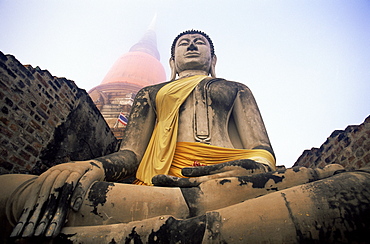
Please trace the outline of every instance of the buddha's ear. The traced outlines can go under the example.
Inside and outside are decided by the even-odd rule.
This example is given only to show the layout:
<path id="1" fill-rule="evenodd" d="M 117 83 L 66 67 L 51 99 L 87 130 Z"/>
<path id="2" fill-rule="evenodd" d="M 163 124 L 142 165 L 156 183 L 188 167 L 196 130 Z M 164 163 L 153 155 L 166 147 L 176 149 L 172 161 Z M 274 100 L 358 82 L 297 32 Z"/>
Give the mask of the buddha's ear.
<path id="1" fill-rule="evenodd" d="M 212 77 L 216 78 L 215 67 L 217 62 L 217 58 L 215 54 L 214 56 L 213 54 L 211 62 L 210 72 L 209 72 L 211 76 Z"/>
<path id="2" fill-rule="evenodd" d="M 171 57 L 169 60 L 170 70 L 171 68 L 171 73 L 170 80 L 175 80 L 176 78 L 176 74 L 177 74 L 175 62 L 174 58 Z"/>

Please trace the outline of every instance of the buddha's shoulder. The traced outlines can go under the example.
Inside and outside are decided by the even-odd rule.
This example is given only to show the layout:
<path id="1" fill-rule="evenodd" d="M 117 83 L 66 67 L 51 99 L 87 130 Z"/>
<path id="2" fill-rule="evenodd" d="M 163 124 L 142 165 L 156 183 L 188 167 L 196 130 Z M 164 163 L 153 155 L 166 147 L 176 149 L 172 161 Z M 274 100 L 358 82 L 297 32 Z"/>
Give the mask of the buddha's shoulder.
<path id="1" fill-rule="evenodd" d="M 242 83 L 221 78 L 217 78 L 213 83 L 214 88 L 222 89 L 227 90 L 233 90 L 237 92 L 241 91 L 242 92 L 251 93 L 251 91 L 248 86 Z"/>
<path id="2" fill-rule="evenodd" d="M 138 93 L 147 93 L 151 94 L 152 93 L 156 93 L 164 86 L 169 83 L 171 82 L 169 81 L 165 82 L 163 82 L 158 84 L 147 86 L 140 89 Z"/>

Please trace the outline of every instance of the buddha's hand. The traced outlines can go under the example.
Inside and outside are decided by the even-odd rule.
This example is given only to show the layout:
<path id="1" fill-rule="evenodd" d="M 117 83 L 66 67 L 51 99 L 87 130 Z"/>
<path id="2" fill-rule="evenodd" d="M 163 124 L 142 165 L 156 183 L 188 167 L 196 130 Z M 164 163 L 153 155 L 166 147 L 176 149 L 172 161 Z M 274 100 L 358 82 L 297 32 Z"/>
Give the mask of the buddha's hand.
<path id="1" fill-rule="evenodd" d="M 268 171 L 268 167 L 260 163 L 247 159 L 243 159 L 207 166 L 188 167 L 182 169 L 182 175 L 192 178 L 181 178 L 173 176 L 167 175 L 157 175 L 152 178 L 152 183 L 157 186 L 184 187 L 190 187 L 197 186 L 201 183 L 210 180 L 220 178 L 228 177 L 243 176 L 267 172 Z"/>
<path id="2" fill-rule="evenodd" d="M 54 237 L 59 234 L 60 230 L 64 226 L 69 207 L 76 211 L 78 211 L 82 204 L 86 192 L 93 182 L 104 179 L 104 171 L 100 162 L 93 160 L 88 161 L 72 162 L 54 166 L 42 174 L 35 180 L 30 188 L 30 193 L 28 198 L 25 203 L 22 213 L 17 224 L 13 230 L 11 236 L 16 238 L 37 236 Z"/>

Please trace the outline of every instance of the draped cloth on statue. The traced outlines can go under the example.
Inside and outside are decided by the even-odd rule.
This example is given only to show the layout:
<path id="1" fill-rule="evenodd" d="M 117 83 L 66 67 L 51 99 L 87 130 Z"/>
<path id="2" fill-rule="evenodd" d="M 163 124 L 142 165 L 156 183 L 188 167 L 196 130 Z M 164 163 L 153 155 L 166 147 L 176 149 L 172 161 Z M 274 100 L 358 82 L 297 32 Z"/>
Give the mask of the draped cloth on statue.
<path id="1" fill-rule="evenodd" d="M 194 76 L 183 78 L 172 82 L 162 87 L 158 92 L 156 97 L 157 117 L 157 122 L 147 148 L 141 161 L 136 175 L 137 181 L 134 183 L 139 184 L 141 182 L 146 185 L 152 185 L 151 180 L 153 176 L 160 174 L 168 174 L 171 165 L 175 150 L 177 141 L 178 126 L 179 112 L 179 108 L 200 81 L 207 77 L 203 75 Z"/>
<path id="2" fill-rule="evenodd" d="M 175 152 L 171 166 L 168 174 L 178 177 L 184 177 L 181 173 L 181 169 L 186 167 L 203 166 L 207 166 L 231 161 L 243 159 L 250 159 L 256 162 L 264 164 L 268 166 L 273 170 L 276 170 L 275 159 L 271 153 L 266 150 L 260 149 L 242 149 L 226 148 L 194 142 L 177 142 Z"/>

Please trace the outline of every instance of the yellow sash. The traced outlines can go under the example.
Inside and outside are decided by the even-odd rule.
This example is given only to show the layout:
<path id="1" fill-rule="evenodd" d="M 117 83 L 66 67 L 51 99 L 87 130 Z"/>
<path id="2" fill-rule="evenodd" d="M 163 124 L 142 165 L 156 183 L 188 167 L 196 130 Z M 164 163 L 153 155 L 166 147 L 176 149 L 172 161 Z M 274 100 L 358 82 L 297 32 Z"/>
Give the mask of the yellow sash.
<path id="1" fill-rule="evenodd" d="M 137 179 L 147 185 L 152 185 L 151 180 L 153 176 L 160 174 L 168 174 L 172 161 L 176 146 L 178 129 L 179 108 L 192 91 L 200 81 L 207 77 L 203 75 L 197 75 L 174 81 L 166 85 L 159 90 L 156 97 L 157 117 L 157 123 L 155 127 L 148 146 L 140 163 L 136 176 Z"/>
<path id="2" fill-rule="evenodd" d="M 181 169 L 187 167 L 212 165 L 241 159 L 250 159 L 268 166 L 274 171 L 276 167 L 275 164 L 275 160 L 272 154 L 265 150 L 259 149 L 250 149 L 252 150 L 243 149 L 225 148 L 211 145 L 207 145 L 202 143 L 186 142 L 177 142 L 176 148 L 171 167 L 168 174 L 178 177 L 184 177 L 181 173 Z"/>

